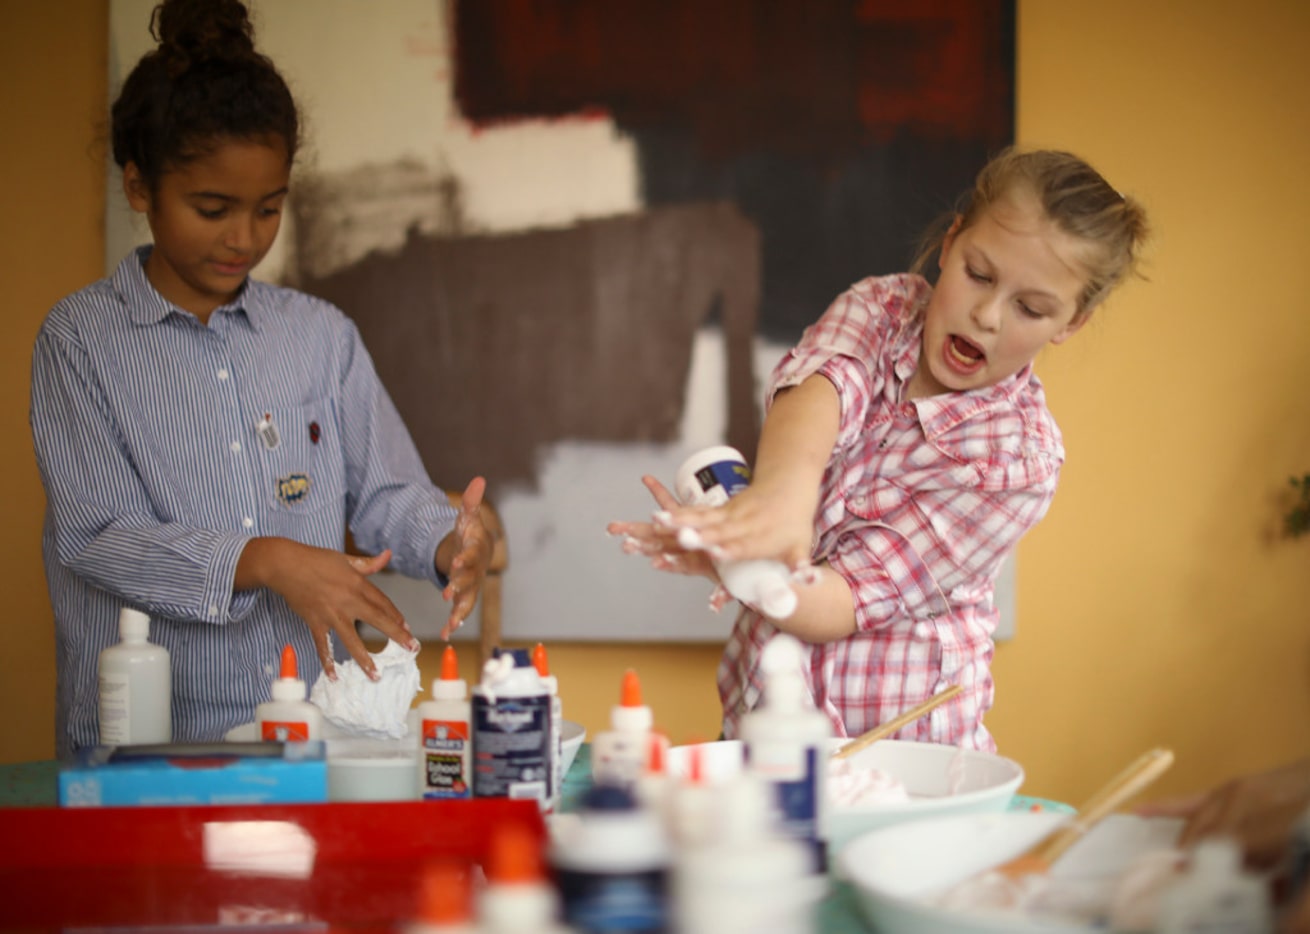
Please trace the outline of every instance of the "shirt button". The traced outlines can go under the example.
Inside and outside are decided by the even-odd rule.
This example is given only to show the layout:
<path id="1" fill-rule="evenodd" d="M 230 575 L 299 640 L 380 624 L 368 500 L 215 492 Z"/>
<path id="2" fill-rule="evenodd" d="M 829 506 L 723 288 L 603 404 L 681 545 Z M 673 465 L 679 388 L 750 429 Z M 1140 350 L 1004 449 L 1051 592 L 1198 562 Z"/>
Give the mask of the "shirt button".
<path id="1" fill-rule="evenodd" d="M 229 371 L 226 369 L 219 369 L 217 372 L 218 379 L 221 381 L 227 380 L 229 376 Z"/>
<path id="2" fill-rule="evenodd" d="M 241 444 L 237 441 L 232 441 L 230 446 L 231 451 L 235 453 L 241 451 Z"/>
<path id="3" fill-rule="evenodd" d="M 252 518 L 248 517 L 244 517 L 242 520 L 242 526 L 248 529 L 253 527 L 254 523 Z"/>
<path id="4" fill-rule="evenodd" d="M 209 605 L 209 615 L 212 617 L 216 617 L 219 612 L 219 608 L 215 605 Z"/>

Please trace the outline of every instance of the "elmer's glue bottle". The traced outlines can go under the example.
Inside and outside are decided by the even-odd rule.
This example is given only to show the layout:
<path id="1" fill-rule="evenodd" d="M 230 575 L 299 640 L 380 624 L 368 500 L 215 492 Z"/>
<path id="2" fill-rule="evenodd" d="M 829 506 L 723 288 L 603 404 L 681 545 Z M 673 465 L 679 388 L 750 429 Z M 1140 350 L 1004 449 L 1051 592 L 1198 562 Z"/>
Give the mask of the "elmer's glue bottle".
<path id="1" fill-rule="evenodd" d="M 472 764 L 471 706 L 468 699 L 466 681 L 458 677 L 458 661 L 454 646 L 448 645 L 444 649 L 440 677 L 432 682 L 432 698 L 418 704 L 419 732 L 419 775 L 421 797 L 429 799 L 457 799 L 470 797 L 472 792 Z"/>
<path id="2" fill-rule="evenodd" d="M 592 748 L 592 769 L 594 782 L 617 785 L 631 790 L 641 775 L 646 771 L 653 727 L 653 715 L 650 707 L 643 704 L 639 679 L 635 670 L 627 669 L 622 678 L 620 704 L 613 707 L 611 713 L 611 729 L 597 735 Z"/>
<path id="3" fill-rule="evenodd" d="M 678 469 L 675 480 L 675 494 L 682 503 L 688 505 L 721 506 L 748 486 L 752 474 L 741 453 L 729 446 L 715 446 L 690 455 Z M 791 585 L 791 572 L 784 563 L 775 560 L 751 559 L 735 561 L 714 561 L 714 566 L 725 589 L 736 599 L 759 610 L 772 619 L 784 619 L 792 615 L 797 605 L 797 596 Z M 684 533 L 693 533 L 691 541 L 678 540 L 686 547 L 692 547 L 696 537 L 692 529 L 683 529 Z"/>
<path id="4" fill-rule="evenodd" d="M 780 631 L 765 645 L 759 662 L 764 677 L 763 702 L 743 717 L 740 726 L 746 771 L 761 778 L 772 791 L 778 813 L 780 833 L 812 845 L 818 867 L 826 864 L 822 842 L 831 726 L 828 718 L 814 707 L 805 685 L 803 667 L 807 655 L 799 639 Z"/>
<path id="5" fill-rule="evenodd" d="M 171 739 L 171 680 L 169 652 L 165 647 L 148 642 L 149 618 L 145 613 L 125 606 L 119 614 L 120 642 L 103 649 L 98 658 L 99 704 L 99 743 L 110 745 L 168 743 Z"/>
<path id="6" fill-rule="evenodd" d="M 259 736 L 261 740 L 294 741 L 318 740 L 322 738 L 323 724 L 321 710 L 306 699 L 307 691 L 305 682 L 297 677 L 297 660 L 294 647 L 287 643 L 282 650 L 279 678 L 272 682 L 271 699 L 256 706 L 255 719 Z"/>
<path id="7" fill-rule="evenodd" d="M 417 918 L 403 928 L 404 934 L 477 934 L 480 930 L 474 920 L 471 870 L 469 866 L 455 861 L 439 861 L 424 867 L 421 877 Z"/>
<path id="8" fill-rule="evenodd" d="M 503 821 L 492 825 L 489 852 L 485 867 L 486 882 L 477 896 L 477 912 L 480 929 L 487 934 L 567 934 L 571 929 L 560 923 L 561 905 L 557 889 L 547 878 L 542 853 L 542 843 L 531 829 L 519 822 Z"/>
<path id="9" fill-rule="evenodd" d="M 532 661 L 551 698 L 551 726 L 553 741 L 550 751 L 550 770 L 551 780 L 548 811 L 553 813 L 557 809 L 561 793 L 563 777 L 562 770 L 563 757 L 562 740 L 562 702 L 558 692 L 558 678 L 550 673 L 546 650 L 542 643 L 537 643 L 532 652 Z"/>

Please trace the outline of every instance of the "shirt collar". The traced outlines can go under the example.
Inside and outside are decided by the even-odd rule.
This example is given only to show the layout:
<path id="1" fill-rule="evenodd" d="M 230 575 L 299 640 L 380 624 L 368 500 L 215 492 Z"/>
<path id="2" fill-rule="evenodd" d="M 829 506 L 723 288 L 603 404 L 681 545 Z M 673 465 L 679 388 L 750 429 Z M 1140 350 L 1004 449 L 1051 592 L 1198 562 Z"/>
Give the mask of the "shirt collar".
<path id="1" fill-rule="evenodd" d="M 152 245 L 146 244 L 133 250 L 121 261 L 112 277 L 113 286 L 123 298 L 130 320 L 141 327 L 160 323 L 171 315 L 190 315 L 165 299 L 148 280 L 144 267 L 153 249 Z M 252 288 L 251 281 L 248 277 L 234 300 L 215 309 L 213 314 L 231 314 L 236 318 L 246 320 L 254 331 L 260 331 L 260 319 L 265 311 L 257 290 Z"/>

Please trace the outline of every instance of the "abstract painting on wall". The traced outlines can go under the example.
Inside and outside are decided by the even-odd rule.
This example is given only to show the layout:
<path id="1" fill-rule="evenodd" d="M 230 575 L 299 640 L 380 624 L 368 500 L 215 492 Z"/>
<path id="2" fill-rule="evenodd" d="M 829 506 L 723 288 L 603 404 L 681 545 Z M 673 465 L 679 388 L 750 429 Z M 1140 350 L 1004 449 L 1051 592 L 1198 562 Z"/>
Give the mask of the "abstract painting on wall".
<path id="1" fill-rule="evenodd" d="M 752 455 L 759 428 L 763 385 L 774 362 L 836 295 L 861 277 L 907 269 L 925 227 L 949 211 L 986 157 L 1014 138 L 1014 0 L 715 0 L 555 0 L 393 0 L 379 5 L 337 0 L 254 0 L 257 41 L 287 76 L 306 114 L 308 139 L 278 249 L 257 273 L 332 300 L 354 319 L 436 482 L 456 488 L 482 473 L 510 532 L 510 569 L 505 578 L 504 629 L 506 639 L 720 641 L 732 619 L 707 610 L 708 582 L 656 574 L 604 535 L 606 521 L 647 515 L 653 505 L 638 480 L 647 472 L 667 481 L 686 454 L 707 444 L 730 443 Z M 111 87 L 148 46 L 149 0 L 113 0 Z M 411 620 L 442 617 L 435 593 L 390 580 L 387 587 Z M 108 262 L 145 237 L 123 206 L 110 204 Z"/>

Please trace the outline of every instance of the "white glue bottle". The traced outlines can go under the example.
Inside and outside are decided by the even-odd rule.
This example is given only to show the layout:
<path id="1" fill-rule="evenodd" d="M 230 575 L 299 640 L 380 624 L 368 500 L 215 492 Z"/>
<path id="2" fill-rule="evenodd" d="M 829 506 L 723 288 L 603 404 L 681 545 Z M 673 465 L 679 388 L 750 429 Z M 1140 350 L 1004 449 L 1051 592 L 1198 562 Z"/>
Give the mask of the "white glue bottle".
<path id="1" fill-rule="evenodd" d="M 422 870 L 418 904 L 418 917 L 402 928 L 403 934 L 479 934 L 480 929 L 475 923 L 473 910 L 472 872 L 468 865 L 451 860 L 443 860 L 426 865 Z"/>
<path id="2" fill-rule="evenodd" d="M 711 789 L 712 805 L 707 813 L 703 835 L 698 844 L 679 847 L 670 881 L 673 929 L 682 934 L 813 934 L 817 929 L 817 903 L 825 890 L 826 878 L 813 873 L 810 849 L 798 841 L 778 834 L 770 827 L 770 790 L 757 776 L 744 773 Z"/>
<path id="3" fill-rule="evenodd" d="M 421 797 L 427 799 L 459 799 L 471 797 L 472 773 L 471 707 L 466 681 L 458 677 L 458 658 L 453 646 L 446 645 L 443 655 L 440 676 L 432 682 L 431 699 L 421 702 L 417 709 L 419 724 L 419 777 Z"/>
<path id="4" fill-rule="evenodd" d="M 675 479 L 675 494 L 684 505 L 719 507 L 749 486 L 751 470 L 740 452 L 729 446 L 714 446 L 693 454 L 679 467 Z M 715 568 L 724 587 L 733 597 L 775 619 L 784 619 L 792 615 L 797 605 L 797 596 L 792 587 L 790 570 L 780 561 L 765 559 L 735 561 L 714 561 Z M 696 547 L 700 538 L 692 529 L 684 529 L 678 540 L 685 547 Z"/>
<path id="5" fill-rule="evenodd" d="M 562 736 L 563 725 L 562 712 L 562 703 L 558 690 L 558 678 L 550 673 L 546 649 L 542 643 L 537 643 L 532 652 L 532 661 L 551 699 L 551 726 L 553 742 L 550 749 L 550 772 L 551 778 L 548 811 L 552 813 L 558 808 L 562 789 L 563 778 L 562 767 L 563 759 Z"/>
<path id="6" fill-rule="evenodd" d="M 481 682 L 472 689 L 471 721 L 473 744 L 473 796 L 534 799 L 544 812 L 550 806 L 550 751 L 553 745 L 551 729 L 551 699 L 526 650 L 502 651 L 484 665 Z"/>
<path id="7" fill-rule="evenodd" d="M 1156 929 L 1161 934 L 1200 934 L 1204 932 L 1222 932 L 1226 934 L 1264 934 L 1275 929 L 1269 887 L 1264 879 L 1243 869 L 1241 851 L 1233 840 L 1221 837 L 1202 839 L 1193 850 L 1190 868 L 1184 876 L 1161 894 Z"/>
<path id="8" fill-rule="evenodd" d="M 558 893 L 547 877 L 542 856 L 542 842 L 533 830 L 520 822 L 502 821 L 492 825 L 488 856 L 485 865 L 486 884 L 478 891 L 476 912 L 480 930 L 488 934 L 567 934 L 572 930 L 560 922 L 561 905 Z"/>
<path id="9" fill-rule="evenodd" d="M 772 637 L 762 650 L 760 666 L 764 680 L 762 704 L 741 718 L 740 730 L 746 771 L 760 777 L 773 789 L 781 834 L 806 842 L 813 848 L 817 868 L 826 865 L 822 842 L 826 807 L 827 768 L 832 727 L 827 717 L 814 707 L 809 697 L 802 666 L 808 656 L 799 640 L 781 631 Z"/>
<path id="10" fill-rule="evenodd" d="M 653 714 L 650 707 L 642 703 L 640 681 L 634 669 L 627 669 L 624 674 L 621 685 L 620 703 L 611 709 L 611 729 L 597 734 L 592 746 L 592 773 L 594 782 L 615 785 L 632 790 L 640 776 L 646 771 L 653 727 Z"/>
<path id="11" fill-rule="evenodd" d="M 272 682 L 271 699 L 256 706 L 255 718 L 258 735 L 261 740 L 297 742 L 322 739 L 323 719 L 320 709 L 306 699 L 307 693 L 306 683 L 297 675 L 297 658 L 293 646 L 286 644 L 282 651 L 279 677 Z"/>
<path id="12" fill-rule="evenodd" d="M 99 700 L 99 742 L 104 745 L 167 743 L 171 741 L 171 686 L 170 657 L 166 648 L 148 642 L 149 618 L 146 614 L 125 606 L 119 613 L 120 642 L 101 650 L 98 660 Z"/>
<path id="13" fill-rule="evenodd" d="M 554 828 L 550 859 L 554 881 L 562 900 L 564 920 L 588 934 L 663 934 L 668 930 L 667 879 L 671 853 L 666 830 L 658 814 L 642 806 L 631 792 L 617 786 L 597 784 L 584 795 L 577 821 Z"/>

